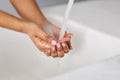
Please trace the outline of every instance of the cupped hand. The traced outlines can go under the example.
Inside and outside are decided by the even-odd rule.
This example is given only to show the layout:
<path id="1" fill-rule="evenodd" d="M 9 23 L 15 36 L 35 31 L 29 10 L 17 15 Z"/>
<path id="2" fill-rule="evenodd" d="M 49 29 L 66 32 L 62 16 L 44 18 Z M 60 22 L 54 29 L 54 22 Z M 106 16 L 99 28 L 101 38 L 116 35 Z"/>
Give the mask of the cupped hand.
<path id="1" fill-rule="evenodd" d="M 62 40 L 58 40 L 60 32 L 60 28 L 56 27 L 55 25 L 51 24 L 45 26 L 41 25 L 38 25 L 34 23 L 30 24 L 26 29 L 25 27 L 25 32 L 31 39 L 38 49 L 43 52 L 48 56 L 51 56 L 55 58 L 58 57 L 62 58 L 62 56 L 63 58 L 65 54 L 69 52 L 72 48 L 70 41 L 71 39 L 71 34 L 66 32 L 64 38 Z"/>
<path id="2" fill-rule="evenodd" d="M 66 32 L 63 39 L 62 40 L 58 40 L 60 33 L 61 29 L 50 23 L 49 24 L 49 25 L 44 26 L 44 29 L 46 33 L 47 33 L 53 37 L 56 41 L 57 39 L 57 44 L 51 47 L 53 48 L 50 50 L 45 51 L 45 52 L 47 56 L 51 56 L 55 58 L 58 57 L 62 58 L 62 56 L 63 58 L 65 54 L 69 52 L 72 48 L 71 43 L 71 38 L 72 34 L 70 33 L 68 33 Z M 49 30 L 45 30 L 48 29 L 50 29 Z M 51 29 L 50 31 L 51 28 L 52 30 L 51 32 Z M 51 33 L 52 31 L 52 34 L 52 35 L 51 34 Z"/>
<path id="3" fill-rule="evenodd" d="M 37 24 L 31 23 L 26 29 L 25 31 L 26 33 L 31 39 L 36 46 L 40 51 L 45 52 L 49 50 L 51 50 L 51 49 L 55 44 L 56 46 L 56 41 L 49 35 L 41 28 L 41 25 L 38 26 Z"/>

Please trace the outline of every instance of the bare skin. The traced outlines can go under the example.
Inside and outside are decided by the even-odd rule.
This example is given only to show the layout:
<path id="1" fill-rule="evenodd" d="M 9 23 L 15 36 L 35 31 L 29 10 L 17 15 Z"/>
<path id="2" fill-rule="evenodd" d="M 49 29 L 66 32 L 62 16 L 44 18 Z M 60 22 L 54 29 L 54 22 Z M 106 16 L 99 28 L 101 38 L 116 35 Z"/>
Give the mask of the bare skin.
<path id="1" fill-rule="evenodd" d="M 9 14 L 2 11 L 0 11 L 0 26 L 5 28 L 10 29 L 15 31 L 24 33 L 30 36 L 31 39 L 33 40 L 35 44 L 38 48 L 39 49 L 42 51 L 44 51 L 50 49 L 51 49 L 52 45 L 51 44 L 53 40 L 54 42 L 54 39 L 43 31 L 44 30 L 40 29 L 40 27 L 36 24 L 32 22 L 21 19 L 18 18 L 14 16 Z"/>
<path id="2" fill-rule="evenodd" d="M 12 4 L 13 4 L 15 8 L 22 18 L 23 19 L 20 19 L 16 17 L 2 11 L 0 11 L 0 26 L 2 26 L 2 27 L 17 31 L 22 32 L 28 35 L 34 43 L 39 50 L 45 52 L 45 53 L 47 56 L 58 57 L 62 57 L 71 50 L 71 45 L 70 43 L 71 35 L 70 33 L 66 33 L 63 39 L 59 41 L 54 41 L 59 37 L 60 29 L 48 21 L 42 13 L 38 6 L 37 5 L 35 1 L 36 0 L 10 0 Z M 53 29 L 53 34 L 54 32 L 55 37 L 52 36 L 43 29 L 47 27 L 50 27 L 50 29 Z"/>

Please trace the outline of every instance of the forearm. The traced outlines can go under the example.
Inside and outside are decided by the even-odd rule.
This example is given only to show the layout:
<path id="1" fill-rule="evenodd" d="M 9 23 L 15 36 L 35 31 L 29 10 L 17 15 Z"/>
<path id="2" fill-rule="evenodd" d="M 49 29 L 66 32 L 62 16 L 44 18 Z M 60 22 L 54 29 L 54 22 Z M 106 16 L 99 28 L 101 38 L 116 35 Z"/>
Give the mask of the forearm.
<path id="1" fill-rule="evenodd" d="M 47 19 L 45 18 L 38 6 L 35 0 L 11 0 L 12 5 L 13 4 L 17 11 L 20 15 L 20 16 L 24 17 L 23 18 L 36 23 L 39 24 L 43 24 L 43 25 L 48 23 Z"/>
<path id="2" fill-rule="evenodd" d="M 11 15 L 0 10 L 0 27 L 2 27 L 16 31 L 20 32 L 24 32 L 24 31 L 27 26 L 29 22 L 23 20 Z"/>

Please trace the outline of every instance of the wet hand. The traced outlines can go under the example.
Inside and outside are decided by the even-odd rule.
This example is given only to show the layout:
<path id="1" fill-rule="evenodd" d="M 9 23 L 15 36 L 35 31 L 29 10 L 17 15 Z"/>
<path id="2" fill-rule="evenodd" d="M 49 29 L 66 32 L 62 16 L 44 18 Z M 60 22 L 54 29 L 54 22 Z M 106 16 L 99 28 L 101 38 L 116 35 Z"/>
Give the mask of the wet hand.
<path id="1" fill-rule="evenodd" d="M 69 52 L 72 48 L 71 43 L 71 35 L 73 34 L 69 33 L 66 32 L 64 38 L 62 40 L 58 40 L 60 33 L 60 28 L 59 28 L 52 24 L 49 24 L 49 26 L 44 26 L 46 27 L 50 27 L 50 29 L 53 29 L 54 35 L 55 40 L 57 40 L 57 44 L 51 47 L 53 48 L 50 50 L 45 51 L 45 53 L 47 56 L 51 56 L 55 58 L 58 57 L 62 58 L 62 56 L 63 58 L 65 54 Z"/>
<path id="2" fill-rule="evenodd" d="M 45 52 L 49 50 L 52 50 L 50 49 L 54 46 L 52 45 L 56 45 L 56 41 L 42 29 L 40 25 L 38 26 L 37 24 L 31 23 L 26 29 L 25 27 L 25 32 L 31 39 L 36 46 L 40 51 Z"/>

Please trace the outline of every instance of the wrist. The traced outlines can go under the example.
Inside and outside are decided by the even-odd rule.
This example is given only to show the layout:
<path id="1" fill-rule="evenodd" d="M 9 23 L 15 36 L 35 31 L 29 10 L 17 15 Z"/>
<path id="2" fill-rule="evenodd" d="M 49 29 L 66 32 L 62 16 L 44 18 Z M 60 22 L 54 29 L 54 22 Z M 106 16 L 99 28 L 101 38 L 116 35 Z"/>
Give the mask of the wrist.
<path id="1" fill-rule="evenodd" d="M 28 35 L 30 34 L 31 30 L 33 30 L 36 25 L 35 23 L 31 22 L 25 21 L 25 23 L 23 23 L 23 27 L 22 32 Z"/>

